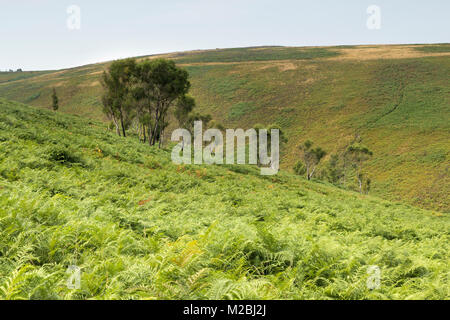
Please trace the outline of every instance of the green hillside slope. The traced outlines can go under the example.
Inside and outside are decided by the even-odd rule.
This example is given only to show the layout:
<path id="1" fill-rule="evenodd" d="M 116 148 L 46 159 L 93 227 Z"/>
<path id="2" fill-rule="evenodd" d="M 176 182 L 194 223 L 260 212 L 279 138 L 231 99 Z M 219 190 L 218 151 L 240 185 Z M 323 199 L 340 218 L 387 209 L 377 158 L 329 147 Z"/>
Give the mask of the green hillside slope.
<path id="1" fill-rule="evenodd" d="M 391 200 L 401 200 L 423 207 L 450 213 L 450 176 L 449 172 L 450 128 L 450 46 L 446 44 L 424 46 L 367 46 L 316 48 L 292 48 L 276 47 L 232 49 L 178 53 L 166 55 L 188 70 L 191 76 L 192 92 L 198 103 L 200 112 L 208 113 L 228 127 L 250 127 L 258 123 L 266 125 L 276 123 L 286 131 L 289 140 L 283 151 L 282 167 L 291 169 L 299 157 L 298 146 L 308 139 L 323 147 L 330 154 L 345 147 L 357 134 L 375 154 L 366 167 L 372 182 L 372 193 Z M 54 72 L 6 82 L 8 74 L 0 74 L 0 96 L 45 108 L 49 107 L 52 86 L 57 88 L 62 111 L 102 120 L 100 97 L 101 91 L 99 77 L 107 63 Z M 352 180 L 349 187 L 356 187 L 356 182 Z"/>
<path id="2" fill-rule="evenodd" d="M 83 299 L 87 298 L 136 299 L 449 299 L 449 239 L 450 221 L 448 215 L 414 208 L 312 182 L 284 173 L 274 177 L 260 176 L 257 168 L 246 166 L 177 166 L 171 163 L 169 151 L 153 149 L 132 138 L 123 139 L 106 131 L 102 123 L 31 107 L 0 99 L 0 278 L 0 299 Z M 81 268 L 81 290 L 68 289 L 66 271 L 71 264 Z M 380 289 L 367 289 L 368 269 L 372 265 L 378 266 L 382 273 Z"/>

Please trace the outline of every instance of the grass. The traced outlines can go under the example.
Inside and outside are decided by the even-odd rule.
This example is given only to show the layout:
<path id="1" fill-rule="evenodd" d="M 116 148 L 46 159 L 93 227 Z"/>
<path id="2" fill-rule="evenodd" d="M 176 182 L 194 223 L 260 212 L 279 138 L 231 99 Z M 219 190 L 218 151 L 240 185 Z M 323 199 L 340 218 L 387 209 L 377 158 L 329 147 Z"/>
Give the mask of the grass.
<path id="1" fill-rule="evenodd" d="M 4 83 L 16 81 L 21 80 L 28 79 L 49 73 L 53 72 L 51 71 L 33 71 L 29 72 L 0 72 L 0 83 Z"/>
<path id="2" fill-rule="evenodd" d="M 253 103 L 249 102 L 241 102 L 232 106 L 229 112 L 228 119 L 231 120 L 237 120 L 241 118 L 243 116 L 250 113 L 256 109 L 257 108 Z"/>
<path id="3" fill-rule="evenodd" d="M 123 139 L 108 131 L 103 123 L 39 109 L 0 99 L 0 276 L 0 299 L 449 299 L 449 216 L 342 190 L 324 183 L 310 182 L 285 172 L 273 177 L 260 176 L 258 168 L 250 166 L 176 166 L 170 160 L 170 151 L 151 148 L 132 138 Z M 66 271 L 71 264 L 81 267 L 81 290 L 68 290 Z M 368 269 L 372 265 L 378 265 L 382 272 L 381 288 L 374 290 L 367 289 Z"/>
<path id="4" fill-rule="evenodd" d="M 201 52 L 195 52 L 179 53 L 174 56 L 177 63 L 201 63 L 224 62 L 236 62 L 259 61 L 282 60 L 289 60 L 287 59 L 298 60 L 322 58 L 338 56 L 339 52 L 324 48 L 297 48 L 275 47 L 255 47 L 251 48 L 244 48 L 224 49 L 212 50 Z"/>
<path id="5" fill-rule="evenodd" d="M 450 44 L 438 44 L 434 45 L 429 45 L 420 47 L 416 47 L 415 49 L 422 52 L 431 53 L 445 53 L 450 52 Z"/>
<path id="6" fill-rule="evenodd" d="M 420 57 L 392 59 L 364 59 L 364 52 L 360 52 L 363 61 L 348 59 L 347 53 L 364 47 L 353 46 L 318 48 L 270 47 L 227 49 L 167 55 L 189 71 L 192 84 L 191 91 L 197 102 L 199 112 L 212 114 L 213 118 L 227 127 L 249 128 L 258 123 L 265 125 L 279 124 L 289 139 L 282 151 L 282 168 L 290 170 L 299 159 L 298 146 L 309 138 L 331 154 L 341 149 L 358 134 L 374 153 L 374 157 L 367 164 L 367 172 L 372 181 L 372 194 L 393 200 L 399 200 L 428 209 L 450 212 L 448 165 L 449 161 L 450 121 L 448 76 L 450 69 L 449 55 L 434 55 L 439 52 L 445 54 L 448 44 L 419 46 L 382 46 L 384 57 L 392 48 L 395 57 L 410 56 L 411 51 L 421 50 Z M 60 111 L 98 120 L 105 120 L 102 114 L 100 97 L 102 90 L 99 81 L 100 74 L 107 64 L 98 64 L 48 73 L 22 80 L 5 82 L 2 77 L 12 76 L 0 73 L 0 96 L 9 99 L 45 108 L 50 108 L 52 87 L 55 87 L 60 98 Z M 356 181 L 352 181 L 350 188 L 357 189 Z"/>

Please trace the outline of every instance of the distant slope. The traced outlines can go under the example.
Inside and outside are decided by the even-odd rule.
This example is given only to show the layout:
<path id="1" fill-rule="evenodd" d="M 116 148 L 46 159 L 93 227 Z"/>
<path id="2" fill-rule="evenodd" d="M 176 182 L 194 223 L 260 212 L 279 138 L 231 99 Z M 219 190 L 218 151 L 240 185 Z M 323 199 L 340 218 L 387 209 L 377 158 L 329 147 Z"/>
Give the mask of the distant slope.
<path id="1" fill-rule="evenodd" d="M 376 155 L 367 166 L 373 182 L 373 192 L 388 199 L 403 200 L 424 207 L 450 212 L 450 176 L 449 172 L 450 128 L 450 45 L 353 46 L 318 48 L 263 47 L 186 52 L 163 55 L 176 61 L 191 73 L 192 92 L 198 102 L 200 111 L 210 114 L 228 127 L 250 127 L 257 123 L 267 124 L 278 123 L 287 133 L 289 141 L 283 151 L 283 166 L 290 169 L 298 159 L 298 145 L 309 138 L 331 153 L 344 147 L 357 133 Z M 0 96 L 42 107 L 50 106 L 51 88 L 55 86 L 60 96 L 62 111 L 102 120 L 99 76 L 107 64 L 99 64 L 54 72 L 8 82 L 1 81 L 8 75 L 0 74 Z"/>
<path id="2" fill-rule="evenodd" d="M 103 124 L 78 117 L 37 109 L 0 99 L 0 281 L 0 299 L 445 299 L 449 298 L 448 275 L 450 271 L 448 262 L 450 219 L 448 215 L 419 209 L 341 190 L 326 184 L 312 182 L 284 173 L 274 177 L 260 176 L 258 168 L 247 166 L 176 166 L 170 160 L 170 152 L 151 148 L 132 138 L 122 139 L 105 130 Z M 67 289 L 67 268 L 72 265 L 81 267 L 81 290 Z M 371 290 L 367 288 L 368 266 L 380 267 L 382 275 L 379 289 Z"/>

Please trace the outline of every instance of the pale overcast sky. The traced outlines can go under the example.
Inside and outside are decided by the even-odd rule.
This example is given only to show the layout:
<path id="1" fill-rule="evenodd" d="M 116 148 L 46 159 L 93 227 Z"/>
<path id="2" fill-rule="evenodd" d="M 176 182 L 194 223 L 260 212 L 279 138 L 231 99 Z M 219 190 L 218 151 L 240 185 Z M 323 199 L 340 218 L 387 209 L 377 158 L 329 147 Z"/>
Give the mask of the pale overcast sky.
<path id="1" fill-rule="evenodd" d="M 450 43 L 450 0 L 347 0 L 343 1 L 331 0 L 180 0 L 130 0 L 126 1 L 86 0 L 0 0 L 0 70 L 22 68 L 26 70 L 56 69 L 127 57 L 186 50 L 271 45 L 299 46 L 322 45 L 366 44 Z M 367 7 L 377 5 L 381 10 L 381 29 L 370 30 L 367 26 L 368 15 Z M 66 9 L 74 4 L 81 9 L 80 29 L 76 29 L 77 24 L 76 13 L 69 15 Z"/>

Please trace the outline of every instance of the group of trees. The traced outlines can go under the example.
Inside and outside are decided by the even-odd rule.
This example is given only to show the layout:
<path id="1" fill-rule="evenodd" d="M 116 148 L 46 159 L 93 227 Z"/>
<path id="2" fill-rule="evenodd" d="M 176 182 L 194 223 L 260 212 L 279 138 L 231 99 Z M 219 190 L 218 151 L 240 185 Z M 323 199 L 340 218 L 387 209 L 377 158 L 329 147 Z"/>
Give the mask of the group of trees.
<path id="1" fill-rule="evenodd" d="M 103 111 L 112 122 L 118 135 L 126 137 L 128 129 L 134 125 L 141 141 L 150 145 L 162 144 L 165 130 L 169 124 L 169 110 L 174 106 L 173 116 L 184 129 L 193 126 L 194 120 L 203 120 L 207 122 L 211 121 L 211 116 L 204 116 L 194 113 L 195 100 L 187 94 L 190 88 L 187 71 L 177 67 L 173 61 L 162 59 L 148 60 L 138 63 L 133 59 L 126 59 L 113 62 L 103 74 L 102 81 L 104 92 L 102 97 Z"/>
<path id="2" fill-rule="evenodd" d="M 152 146 L 162 144 L 165 130 L 169 124 L 169 119 L 175 119 L 180 127 L 193 132 L 195 121 L 202 121 L 205 127 L 225 130 L 222 126 L 214 121 L 210 115 L 203 115 L 193 111 L 196 105 L 194 98 L 188 95 L 190 84 L 187 71 L 177 67 L 173 61 L 163 59 L 147 60 L 139 63 L 134 59 L 125 59 L 113 62 L 103 74 L 101 81 L 104 91 L 102 98 L 103 111 L 112 122 L 112 127 L 119 136 L 127 137 L 127 130 L 134 126 L 141 141 Z M 347 175 L 355 176 L 360 193 L 369 193 L 371 181 L 365 174 L 364 164 L 373 154 L 368 148 L 361 144 L 361 139 L 358 137 L 342 150 L 330 156 L 328 162 L 318 170 L 319 165 L 328 153 L 320 147 L 313 147 L 314 143 L 308 140 L 299 147 L 301 160 L 294 165 L 294 172 L 299 175 L 305 175 L 309 181 L 316 176 L 337 185 L 342 185 L 347 188 Z M 280 143 L 286 143 L 287 139 L 280 127 L 272 126 L 267 129 L 269 134 L 268 144 L 271 140 L 270 135 L 271 129 L 280 129 Z M 59 100 L 53 88 L 52 99 L 52 109 L 56 112 L 59 108 Z M 265 128 L 261 125 L 254 125 L 256 130 Z M 168 113 L 173 108 L 173 113 Z"/>
<path id="3" fill-rule="evenodd" d="M 24 71 L 20 68 L 15 71 L 11 69 L 10 69 L 6 71 L 0 71 L 1 72 L 9 73 L 18 72 L 22 72 Z"/>
<path id="4" fill-rule="evenodd" d="M 358 182 L 359 190 L 362 194 L 365 191 L 367 194 L 370 190 L 371 182 L 370 178 L 366 177 L 363 167 L 364 163 L 372 157 L 373 153 L 366 147 L 360 144 L 353 144 L 347 148 L 344 154 L 344 160 L 345 162 L 343 175 L 345 180 L 346 174 L 346 167 L 348 163 L 354 170 Z"/>
<path id="5" fill-rule="evenodd" d="M 342 150 L 334 154 L 330 155 L 329 160 L 318 175 L 319 179 L 327 180 L 332 183 L 338 185 L 342 185 L 347 189 L 348 177 L 350 175 L 355 176 L 358 187 L 360 193 L 369 193 L 371 185 L 371 180 L 367 177 L 364 166 L 365 162 L 371 158 L 374 154 L 367 147 L 362 144 L 360 139 L 356 139 Z M 299 147 L 301 160 L 297 162 L 294 168 L 294 172 L 299 175 L 306 175 L 307 180 L 311 180 L 317 172 L 317 168 L 327 154 L 323 149 L 319 147 L 313 148 L 313 143 L 309 139 Z"/>
<path id="6" fill-rule="evenodd" d="M 295 169 L 296 173 L 301 175 L 306 173 L 306 179 L 311 180 L 314 175 L 316 171 L 317 166 L 326 155 L 326 153 L 323 149 L 319 147 L 315 148 L 312 148 L 314 142 L 308 140 L 303 144 L 299 148 L 301 152 L 301 157 L 302 161 L 300 161 L 296 164 Z"/>

